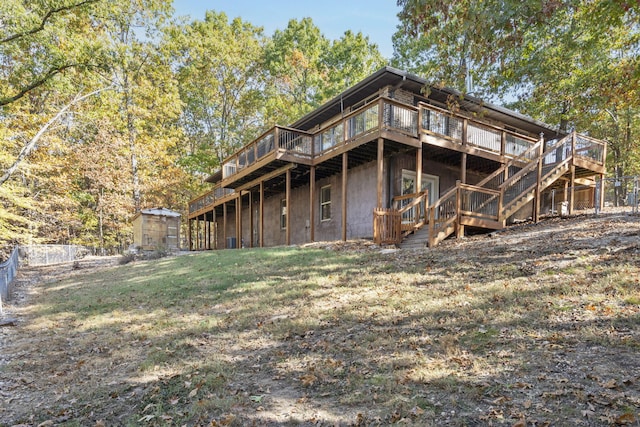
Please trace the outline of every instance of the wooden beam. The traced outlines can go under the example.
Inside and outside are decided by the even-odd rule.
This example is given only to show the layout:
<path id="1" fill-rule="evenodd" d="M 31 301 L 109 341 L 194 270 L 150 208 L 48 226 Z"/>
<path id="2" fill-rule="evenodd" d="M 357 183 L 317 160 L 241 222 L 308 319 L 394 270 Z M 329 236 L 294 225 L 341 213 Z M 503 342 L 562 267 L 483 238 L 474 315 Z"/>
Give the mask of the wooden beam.
<path id="1" fill-rule="evenodd" d="M 252 193 L 253 192 L 249 191 L 249 207 L 250 229 L 250 238 L 249 247 L 252 248 L 254 247 L 253 240 L 254 242 L 254 223 L 253 204 L 253 200 Z"/>
<path id="2" fill-rule="evenodd" d="M 261 248 L 264 247 L 264 183 L 265 182 L 261 181 L 259 187 L 260 196 L 259 207 L 260 212 L 259 217 L 259 245 Z"/>
<path id="3" fill-rule="evenodd" d="M 223 203 L 223 248 L 228 249 L 227 244 L 227 207 L 226 203 Z"/>
<path id="4" fill-rule="evenodd" d="M 315 183 L 315 179 L 316 167 L 311 165 L 310 172 L 310 188 L 309 192 L 310 196 L 309 200 L 310 206 L 309 222 L 310 232 L 310 242 L 315 242 L 315 228 L 316 206 Z"/>
<path id="5" fill-rule="evenodd" d="M 290 208 L 291 202 L 290 198 L 291 194 L 291 171 L 289 168 L 286 172 L 286 187 L 285 191 L 286 217 L 286 244 L 287 246 L 291 245 L 291 216 L 290 214 L 291 210 Z"/>
<path id="6" fill-rule="evenodd" d="M 236 202 L 236 249 L 242 248 L 241 242 L 242 240 L 242 195 L 243 194 L 239 193 Z"/>
<path id="7" fill-rule="evenodd" d="M 416 183 L 415 192 L 418 193 L 422 191 L 422 171 L 423 165 L 422 156 L 423 150 L 421 145 L 416 151 Z"/>
<path id="8" fill-rule="evenodd" d="M 383 183 L 384 161 L 384 142 L 383 138 L 378 138 L 377 145 L 377 186 L 376 184 L 377 192 L 377 208 L 382 208 L 383 198 Z"/>
<path id="9" fill-rule="evenodd" d="M 256 179 L 244 184 L 240 186 L 235 189 L 236 192 L 240 192 L 257 186 L 264 182 L 268 181 L 274 178 L 283 174 L 288 170 L 294 169 L 298 166 L 292 163 L 281 167 L 273 171 L 263 175 Z"/>
<path id="10" fill-rule="evenodd" d="M 600 213 L 602 211 L 604 207 L 605 195 L 605 182 L 604 178 L 605 176 L 604 174 L 600 174 L 600 187 L 599 200 L 595 202 L 599 204 L 599 209 Z"/>
<path id="11" fill-rule="evenodd" d="M 463 152 L 462 154 L 461 152 L 461 164 L 460 179 L 461 183 L 466 184 L 467 172 L 467 153 Z"/>
<path id="12" fill-rule="evenodd" d="M 574 208 L 575 192 L 575 165 L 572 164 L 570 167 L 570 174 L 569 193 L 568 214 L 572 216 Z"/>
<path id="13" fill-rule="evenodd" d="M 344 152 L 342 155 L 342 186 L 341 190 L 342 202 L 342 219 L 341 223 L 342 233 L 342 240 L 345 241 L 347 240 L 347 185 L 348 157 L 348 153 Z"/>
<path id="14" fill-rule="evenodd" d="M 544 141 L 541 136 L 538 157 L 537 174 L 536 187 L 535 187 L 533 207 L 533 214 L 532 216 L 535 223 L 539 222 L 541 203 L 540 196 L 541 198 L 541 186 L 542 174 L 544 147 Z"/>
<path id="15" fill-rule="evenodd" d="M 462 191 L 460 186 L 461 182 L 458 180 L 456 183 L 457 188 L 456 201 L 456 210 L 457 216 L 455 224 L 455 228 L 456 238 L 460 239 L 464 237 L 465 231 L 465 226 L 462 222 L 462 217 L 461 213 L 462 207 Z"/>

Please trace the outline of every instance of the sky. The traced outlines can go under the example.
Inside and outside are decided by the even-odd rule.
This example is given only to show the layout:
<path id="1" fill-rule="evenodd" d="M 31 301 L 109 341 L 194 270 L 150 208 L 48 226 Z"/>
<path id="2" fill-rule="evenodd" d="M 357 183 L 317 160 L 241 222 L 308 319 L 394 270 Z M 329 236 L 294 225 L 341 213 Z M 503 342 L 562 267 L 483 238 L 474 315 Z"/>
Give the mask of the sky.
<path id="1" fill-rule="evenodd" d="M 284 29 L 290 19 L 299 19 L 310 16 L 314 23 L 329 40 L 339 39 L 346 30 L 360 32 L 369 37 L 370 41 L 377 44 L 380 51 L 384 57 L 391 58 L 393 53 L 392 36 L 399 22 L 396 15 L 400 10 L 395 0 L 268 0 L 174 0 L 173 4 L 176 16 L 189 16 L 193 19 L 203 19 L 206 11 L 224 12 L 231 18 L 240 17 L 254 25 L 263 27 L 266 35 L 272 35 L 276 29 Z"/>

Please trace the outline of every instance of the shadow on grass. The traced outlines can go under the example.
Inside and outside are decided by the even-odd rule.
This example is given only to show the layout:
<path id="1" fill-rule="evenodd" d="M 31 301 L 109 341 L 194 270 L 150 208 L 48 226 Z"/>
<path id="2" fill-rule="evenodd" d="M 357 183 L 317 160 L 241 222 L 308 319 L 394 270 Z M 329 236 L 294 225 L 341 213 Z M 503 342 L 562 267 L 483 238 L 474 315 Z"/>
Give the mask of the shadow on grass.
<path id="1" fill-rule="evenodd" d="M 60 373 L 62 394 L 77 401 L 74 405 L 54 406 L 37 418 L 40 422 L 57 416 L 119 424 L 272 425 L 386 425 L 403 420 L 421 425 L 466 425 L 513 424 L 524 418 L 535 425 L 591 425 L 638 411 L 637 373 L 640 369 L 637 308 L 620 304 L 614 291 L 626 296 L 634 287 L 614 281 L 618 268 L 629 268 L 629 274 L 639 274 L 635 256 L 586 256 L 572 265 L 579 271 L 548 274 L 521 269 L 521 263 L 544 265 L 557 251 L 512 251 L 497 245 L 480 254 L 464 254 L 464 248 L 405 255 L 355 254 L 294 248 L 214 252 L 130 265 L 45 285 L 40 305 L 34 307 L 34 323 L 52 324 L 47 354 L 29 365 L 34 372 L 52 376 L 51 358 L 57 360 L 53 375 Z M 74 388 L 83 375 L 93 382 L 89 389 Z"/>

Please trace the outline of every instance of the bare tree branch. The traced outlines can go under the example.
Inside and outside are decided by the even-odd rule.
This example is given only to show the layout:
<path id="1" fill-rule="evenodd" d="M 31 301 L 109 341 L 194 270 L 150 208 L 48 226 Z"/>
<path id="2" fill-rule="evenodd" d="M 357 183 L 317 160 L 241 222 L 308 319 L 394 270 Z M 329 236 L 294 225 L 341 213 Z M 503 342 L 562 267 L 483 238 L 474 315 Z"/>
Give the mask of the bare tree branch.
<path id="1" fill-rule="evenodd" d="M 109 86 L 94 91 L 84 95 L 79 94 L 70 102 L 61 108 L 36 134 L 22 149 L 14 162 L 5 172 L 0 179 L 0 187 L 11 177 L 11 175 L 15 172 L 22 161 L 31 153 L 42 136 L 64 113 L 74 105 L 105 90 L 113 89 L 113 86 Z"/>

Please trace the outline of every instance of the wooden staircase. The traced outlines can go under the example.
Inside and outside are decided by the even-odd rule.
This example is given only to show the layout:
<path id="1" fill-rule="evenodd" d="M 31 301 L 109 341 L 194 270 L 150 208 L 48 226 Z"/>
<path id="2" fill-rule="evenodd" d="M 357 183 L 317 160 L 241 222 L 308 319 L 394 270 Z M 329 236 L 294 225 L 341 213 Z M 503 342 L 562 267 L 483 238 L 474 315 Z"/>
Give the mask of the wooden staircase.
<path id="1" fill-rule="evenodd" d="M 398 229 L 393 238 L 383 242 L 379 234 L 380 229 L 374 225 L 374 239 L 379 243 L 394 243 L 403 248 L 412 248 L 433 247 L 456 232 L 461 236 L 465 226 L 488 229 L 503 229 L 510 217 L 534 200 L 534 211 L 539 212 L 540 194 L 560 179 L 570 173 L 577 163 L 588 171 L 601 174 L 604 170 L 605 146 L 603 142 L 573 132 L 559 141 L 547 141 L 541 140 L 517 157 L 512 159 L 477 184 L 471 185 L 459 182 L 432 205 L 424 208 L 425 216 L 400 232 L 400 225 L 395 225 Z M 384 210 L 392 221 L 401 221 L 398 209 Z M 417 201 L 410 202 L 408 206 L 422 206 L 426 199 L 424 197 Z"/>

